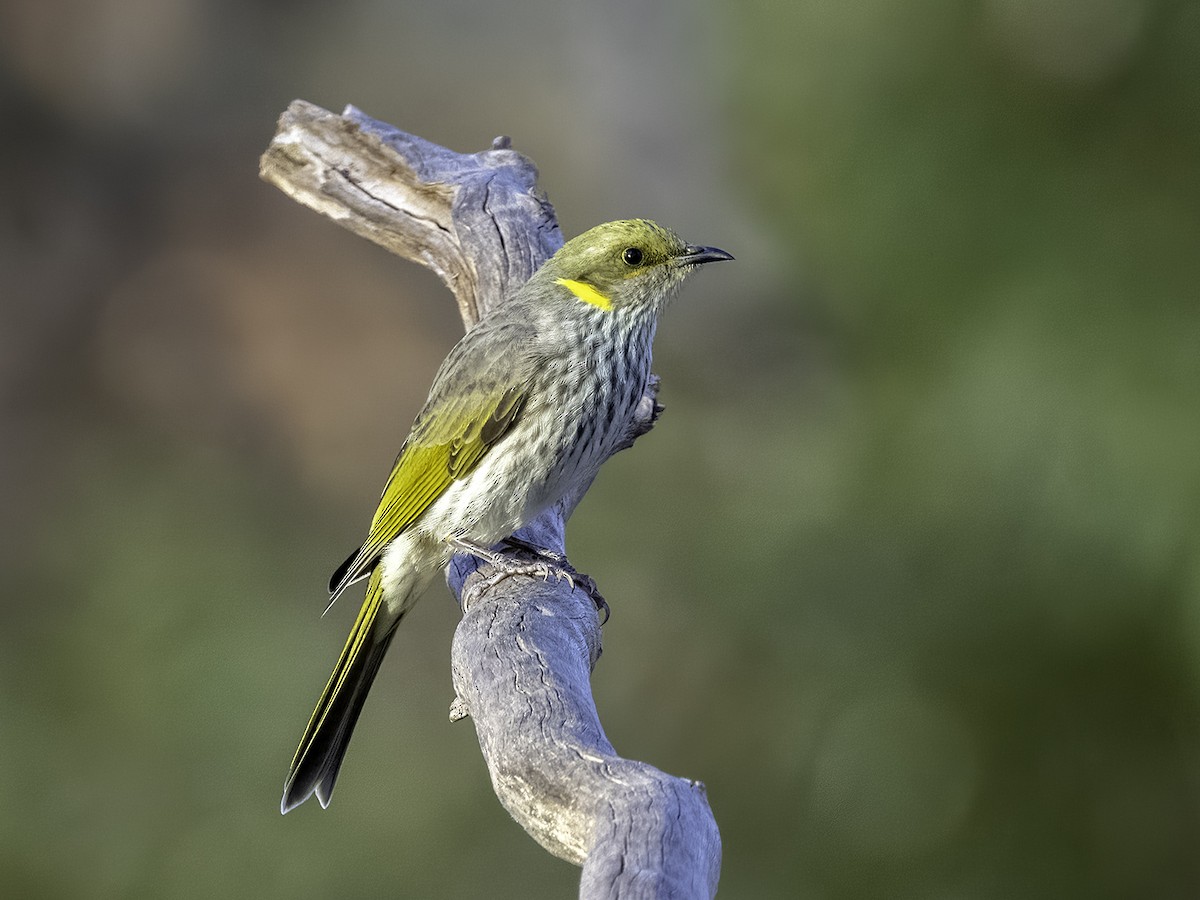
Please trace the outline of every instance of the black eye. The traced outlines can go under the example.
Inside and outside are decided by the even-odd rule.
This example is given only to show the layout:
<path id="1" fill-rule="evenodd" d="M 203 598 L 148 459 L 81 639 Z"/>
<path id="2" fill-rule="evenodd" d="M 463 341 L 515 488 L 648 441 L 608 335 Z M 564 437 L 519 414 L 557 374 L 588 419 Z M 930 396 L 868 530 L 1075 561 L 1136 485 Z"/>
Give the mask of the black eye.
<path id="1" fill-rule="evenodd" d="M 641 264 L 643 257 L 642 251 L 636 247 L 629 247 L 623 251 L 622 257 L 624 262 L 631 267 Z"/>

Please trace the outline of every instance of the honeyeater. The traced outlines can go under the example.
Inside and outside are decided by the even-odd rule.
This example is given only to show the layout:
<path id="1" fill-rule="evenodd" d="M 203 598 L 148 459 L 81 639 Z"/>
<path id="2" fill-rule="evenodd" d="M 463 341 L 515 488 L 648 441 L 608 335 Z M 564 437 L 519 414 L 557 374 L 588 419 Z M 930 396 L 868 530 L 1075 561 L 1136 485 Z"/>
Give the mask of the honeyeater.
<path id="1" fill-rule="evenodd" d="M 509 300 L 469 330 L 447 355 L 391 471 L 364 543 L 334 572 L 328 588 L 335 598 L 356 579 L 367 578 L 365 601 L 292 761 L 280 808 L 286 813 L 315 793 L 323 808 L 328 805 L 350 737 L 371 684 L 402 617 L 456 551 L 486 553 L 489 548 L 532 520 L 578 485 L 586 485 L 626 435 L 633 412 L 643 396 L 650 373 L 652 343 L 660 313 L 686 277 L 700 264 L 733 258 L 723 250 L 687 244 L 671 231 L 646 219 L 602 224 L 567 242 Z"/>

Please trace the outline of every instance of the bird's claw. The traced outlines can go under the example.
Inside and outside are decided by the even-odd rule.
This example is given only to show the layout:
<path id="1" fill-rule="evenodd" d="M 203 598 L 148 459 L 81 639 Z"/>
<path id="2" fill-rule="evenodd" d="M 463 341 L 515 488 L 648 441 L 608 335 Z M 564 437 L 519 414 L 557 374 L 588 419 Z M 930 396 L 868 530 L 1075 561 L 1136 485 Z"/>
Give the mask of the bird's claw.
<path id="1" fill-rule="evenodd" d="M 594 580 L 589 576 L 574 569 L 563 554 L 536 546 L 518 538 L 510 537 L 500 542 L 514 551 L 535 557 L 536 561 L 520 562 L 491 549 L 480 546 L 461 538 L 451 538 L 449 542 L 456 550 L 470 554 L 486 562 L 496 570 L 496 575 L 487 580 L 489 588 L 507 577 L 523 575 L 539 578 L 548 583 L 552 576 L 565 581 L 573 592 L 578 586 L 590 597 L 603 617 L 600 624 L 606 624 L 611 614 L 611 609 L 599 591 Z"/>
<path id="2" fill-rule="evenodd" d="M 540 564 L 544 574 L 544 580 L 548 581 L 551 570 L 558 577 L 566 581 L 573 591 L 579 586 L 592 600 L 598 611 L 603 613 L 601 625 L 606 624 L 611 615 L 611 608 L 599 591 L 595 581 L 589 575 L 580 572 L 570 565 L 565 555 L 545 548 L 538 547 L 522 539 L 511 536 L 501 542 L 514 549 L 550 561 L 551 565 L 544 562 Z"/>

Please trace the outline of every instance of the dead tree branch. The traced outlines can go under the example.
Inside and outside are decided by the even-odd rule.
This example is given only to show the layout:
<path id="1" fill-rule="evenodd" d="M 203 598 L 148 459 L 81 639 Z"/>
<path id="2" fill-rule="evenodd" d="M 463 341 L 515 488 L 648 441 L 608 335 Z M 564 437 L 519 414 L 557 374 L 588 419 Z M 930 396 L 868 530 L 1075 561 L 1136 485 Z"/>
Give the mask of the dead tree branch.
<path id="1" fill-rule="evenodd" d="M 458 556 L 448 569 L 448 581 L 464 612 L 452 645 L 453 678 L 457 696 L 451 718 L 472 717 L 497 795 L 507 810 L 548 852 L 582 866 L 581 898 L 708 898 L 715 895 L 720 865 L 720 838 L 702 785 L 618 756 L 604 734 L 591 693 L 589 676 L 601 652 L 600 622 L 592 599 L 563 582 L 546 583 L 525 576 L 493 580 L 489 567 L 472 557 Z M 467 328 L 516 290 L 563 242 L 552 207 L 536 189 L 537 168 L 500 137 L 483 153 L 459 154 L 372 119 L 350 106 L 341 116 L 297 100 L 282 114 L 275 137 L 261 159 L 260 175 L 294 199 L 397 254 L 432 268 L 452 290 Z M 564 553 L 564 523 L 583 493 L 567 499 L 519 534 L 533 545 Z M 629 444 L 653 425 L 659 411 L 652 386 L 629 427 Z"/>

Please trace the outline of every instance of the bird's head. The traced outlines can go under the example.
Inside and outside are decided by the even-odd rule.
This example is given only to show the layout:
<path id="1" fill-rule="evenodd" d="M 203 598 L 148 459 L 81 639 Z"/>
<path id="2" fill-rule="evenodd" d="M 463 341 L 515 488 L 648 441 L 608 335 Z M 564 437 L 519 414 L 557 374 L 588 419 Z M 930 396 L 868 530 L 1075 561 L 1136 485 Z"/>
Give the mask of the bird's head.
<path id="1" fill-rule="evenodd" d="M 673 232 L 649 220 L 635 219 L 601 224 L 567 242 L 542 268 L 538 277 L 559 286 L 562 296 L 606 311 L 639 310 L 657 313 L 686 276 L 700 264 L 734 258 L 729 254 L 717 248 L 689 245 Z"/>

